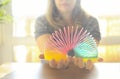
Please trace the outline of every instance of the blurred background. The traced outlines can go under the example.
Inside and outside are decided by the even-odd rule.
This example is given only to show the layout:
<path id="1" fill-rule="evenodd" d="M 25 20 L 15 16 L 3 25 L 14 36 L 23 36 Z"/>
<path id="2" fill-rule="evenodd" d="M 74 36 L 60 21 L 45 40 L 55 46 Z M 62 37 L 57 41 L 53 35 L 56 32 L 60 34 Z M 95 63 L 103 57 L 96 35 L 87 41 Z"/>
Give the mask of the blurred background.
<path id="1" fill-rule="evenodd" d="M 4 1 L 8 1 L 8 3 L 3 3 L 6 5 L 1 7 L 1 4 L 0 7 L 0 64 L 10 62 L 38 62 L 40 61 L 38 57 L 40 53 L 38 48 L 37 47 L 34 37 L 34 25 L 35 19 L 39 16 L 44 14 L 47 8 L 47 0 L 4 0 L 0 0 L 0 4 L 4 2 Z M 104 62 L 120 62 L 120 8 L 120 0 L 82 0 L 82 6 L 85 11 L 90 14 L 97 18 L 99 22 L 102 39 L 98 48 L 99 52 L 99 56 L 103 58 L 104 60 Z M 11 18 L 10 15 L 12 16 L 12 21 L 9 19 Z M 4 13 L 4 17 L 3 15 Z"/>

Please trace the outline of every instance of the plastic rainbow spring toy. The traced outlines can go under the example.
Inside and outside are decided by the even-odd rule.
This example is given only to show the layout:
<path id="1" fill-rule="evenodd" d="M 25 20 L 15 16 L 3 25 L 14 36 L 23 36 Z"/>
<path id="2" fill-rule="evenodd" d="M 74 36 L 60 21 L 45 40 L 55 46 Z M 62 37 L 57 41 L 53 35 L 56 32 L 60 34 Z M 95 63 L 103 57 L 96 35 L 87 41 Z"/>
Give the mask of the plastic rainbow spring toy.
<path id="1" fill-rule="evenodd" d="M 88 59 L 96 60 L 96 59 L 98 56 L 98 52 L 96 43 L 94 39 L 90 33 L 86 30 L 83 28 L 73 27 L 74 26 L 70 27 L 65 27 L 62 29 L 60 29 L 56 31 L 53 33 L 52 34 L 49 40 L 48 41 L 47 46 L 45 50 L 45 59 L 47 60 L 56 59 L 54 60 L 58 61 L 62 59 L 64 59 L 65 60 L 69 54 L 69 56 L 71 56 L 82 57 L 84 60 L 85 61 Z"/>

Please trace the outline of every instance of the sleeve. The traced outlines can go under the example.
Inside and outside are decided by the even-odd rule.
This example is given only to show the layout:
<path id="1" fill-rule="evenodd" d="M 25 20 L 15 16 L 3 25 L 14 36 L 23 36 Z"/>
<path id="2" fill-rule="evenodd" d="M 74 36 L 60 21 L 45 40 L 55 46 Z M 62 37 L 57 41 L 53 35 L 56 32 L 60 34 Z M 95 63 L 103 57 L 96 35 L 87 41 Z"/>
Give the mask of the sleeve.
<path id="1" fill-rule="evenodd" d="M 44 18 L 42 17 L 40 17 L 36 19 L 35 22 L 35 38 L 36 40 L 39 36 L 44 34 L 49 33 L 47 26 L 47 23 L 44 22 L 46 22 Z"/>
<path id="2" fill-rule="evenodd" d="M 89 21 L 87 26 L 88 30 L 90 33 L 94 38 L 95 39 L 99 41 L 101 40 L 101 35 L 98 22 L 96 18 L 91 17 Z"/>

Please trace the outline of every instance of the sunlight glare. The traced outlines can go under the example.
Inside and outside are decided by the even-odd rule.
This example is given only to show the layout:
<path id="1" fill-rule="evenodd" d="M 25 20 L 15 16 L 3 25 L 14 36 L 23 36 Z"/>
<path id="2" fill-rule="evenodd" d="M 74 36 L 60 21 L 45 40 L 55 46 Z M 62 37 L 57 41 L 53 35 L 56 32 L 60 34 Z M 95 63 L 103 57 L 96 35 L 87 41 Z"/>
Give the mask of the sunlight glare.
<path id="1" fill-rule="evenodd" d="M 26 62 L 26 56 L 28 51 L 27 50 L 26 46 L 22 45 L 18 45 L 20 46 L 15 46 L 14 48 L 15 60 L 18 62 Z"/>
<path id="2" fill-rule="evenodd" d="M 13 13 L 12 11 L 14 17 L 28 16 L 35 16 L 36 17 L 41 15 L 45 13 L 47 6 L 47 0 L 12 0 L 12 9 Z"/>
<path id="3" fill-rule="evenodd" d="M 93 15 L 99 16 L 102 15 L 119 15 L 120 13 L 120 8 L 119 10 L 120 4 L 120 0 L 82 0 L 82 7 L 89 13 Z"/>

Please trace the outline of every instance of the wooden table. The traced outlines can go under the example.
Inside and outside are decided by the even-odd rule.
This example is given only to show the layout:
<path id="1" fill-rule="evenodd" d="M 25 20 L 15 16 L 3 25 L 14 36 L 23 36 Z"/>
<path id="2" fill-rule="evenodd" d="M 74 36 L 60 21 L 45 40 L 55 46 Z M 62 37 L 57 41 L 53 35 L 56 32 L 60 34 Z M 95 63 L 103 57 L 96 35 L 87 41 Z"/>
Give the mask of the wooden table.
<path id="1" fill-rule="evenodd" d="M 81 69 L 75 66 L 71 65 L 68 69 L 64 70 L 60 70 L 52 69 L 46 64 L 38 63 L 13 63 L 9 66 L 12 66 L 10 67 L 12 71 L 11 73 L 10 73 L 1 79 L 120 79 L 120 63 L 95 63 L 94 68 L 92 71 L 88 71 L 84 69 Z"/>

